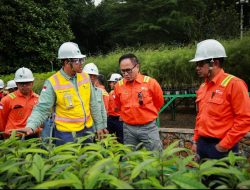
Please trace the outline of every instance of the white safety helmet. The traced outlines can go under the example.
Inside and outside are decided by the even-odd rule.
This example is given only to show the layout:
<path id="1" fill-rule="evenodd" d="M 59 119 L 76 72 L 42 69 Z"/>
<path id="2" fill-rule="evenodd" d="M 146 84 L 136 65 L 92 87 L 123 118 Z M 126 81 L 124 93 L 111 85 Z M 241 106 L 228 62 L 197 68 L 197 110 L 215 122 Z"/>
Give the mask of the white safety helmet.
<path id="1" fill-rule="evenodd" d="M 0 81 L 0 88 L 4 88 L 4 82 L 1 78 Z"/>
<path id="2" fill-rule="evenodd" d="M 16 71 L 14 80 L 16 83 L 21 82 L 30 82 L 34 81 L 34 78 L 32 73 L 30 69 L 23 67 L 21 68 L 20 68 Z"/>
<path id="3" fill-rule="evenodd" d="M 111 82 L 115 82 L 119 81 L 122 77 L 121 75 L 117 73 L 113 73 L 108 81 Z"/>
<path id="4" fill-rule="evenodd" d="M 197 50 L 196 48 L 195 58 L 189 61 L 190 62 L 195 62 L 209 59 L 218 58 L 222 58 L 227 57 L 226 54 L 225 50 L 222 44 L 216 40 L 212 39 L 208 39 L 208 40 L 201 41 L 201 42 L 197 44 Z"/>
<path id="5" fill-rule="evenodd" d="M 66 42 L 64 43 L 63 43 L 60 47 L 58 51 L 58 59 L 62 59 L 77 58 L 85 58 L 86 56 L 81 54 L 81 52 L 77 44 L 72 42 Z"/>
<path id="6" fill-rule="evenodd" d="M 89 63 L 84 66 L 83 71 L 87 72 L 86 73 L 95 75 L 99 75 L 99 71 L 97 67 L 94 63 Z"/>
<path id="7" fill-rule="evenodd" d="M 5 89 L 6 89 L 9 90 L 7 89 L 17 88 L 16 82 L 13 80 L 11 80 L 7 82 L 7 85 Z"/>

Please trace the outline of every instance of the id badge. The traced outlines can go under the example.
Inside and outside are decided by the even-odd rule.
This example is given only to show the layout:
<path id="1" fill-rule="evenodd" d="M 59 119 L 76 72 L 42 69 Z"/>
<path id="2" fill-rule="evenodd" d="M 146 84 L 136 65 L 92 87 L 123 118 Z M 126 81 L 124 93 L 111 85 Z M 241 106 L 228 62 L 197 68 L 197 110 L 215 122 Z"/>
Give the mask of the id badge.
<path id="1" fill-rule="evenodd" d="M 64 95 L 64 101 L 66 109 L 70 109 L 74 107 L 73 101 L 72 98 L 73 98 L 72 94 L 66 93 Z"/>

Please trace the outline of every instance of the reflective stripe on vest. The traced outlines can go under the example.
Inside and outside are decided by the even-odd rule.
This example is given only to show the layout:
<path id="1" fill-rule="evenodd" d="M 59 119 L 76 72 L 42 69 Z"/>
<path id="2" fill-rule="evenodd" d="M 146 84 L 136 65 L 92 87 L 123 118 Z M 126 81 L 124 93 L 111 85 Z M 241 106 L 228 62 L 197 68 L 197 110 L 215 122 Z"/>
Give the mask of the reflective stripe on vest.
<path id="1" fill-rule="evenodd" d="M 150 77 L 148 76 L 144 76 L 143 82 L 146 83 L 148 83 L 150 79 Z M 123 85 L 124 84 L 123 79 L 119 81 L 118 82 L 119 86 Z"/>
<path id="2" fill-rule="evenodd" d="M 146 83 L 149 82 L 150 77 L 148 76 L 144 76 L 144 81 L 142 82 Z"/>
<path id="3" fill-rule="evenodd" d="M 231 79 L 235 77 L 233 75 L 229 75 L 226 77 L 225 78 L 221 83 L 221 86 L 226 87 L 231 80 Z"/>
<path id="4" fill-rule="evenodd" d="M 119 86 L 123 85 L 124 81 L 123 83 L 123 79 L 119 81 L 118 82 Z"/>
<path id="5" fill-rule="evenodd" d="M 17 96 L 13 93 L 9 93 L 11 94 L 8 94 L 11 99 L 13 99 Z"/>
<path id="6" fill-rule="evenodd" d="M 83 122 L 87 121 L 90 117 L 90 116 L 87 117 L 85 121 L 85 118 L 73 118 L 75 119 L 71 118 L 65 118 L 57 116 L 55 118 L 56 121 L 61 121 L 70 123 Z"/>

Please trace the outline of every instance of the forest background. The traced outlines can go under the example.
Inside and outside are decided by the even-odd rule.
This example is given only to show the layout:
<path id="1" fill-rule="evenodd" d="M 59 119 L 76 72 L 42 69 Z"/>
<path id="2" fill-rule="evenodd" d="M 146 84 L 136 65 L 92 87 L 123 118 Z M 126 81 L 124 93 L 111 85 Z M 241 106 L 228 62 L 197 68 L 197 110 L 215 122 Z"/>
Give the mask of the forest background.
<path id="1" fill-rule="evenodd" d="M 194 56 L 195 46 L 199 41 L 210 38 L 216 39 L 222 42 L 227 51 L 226 71 L 238 76 L 250 84 L 250 37 L 249 33 L 250 23 L 250 3 L 240 3 L 235 0 L 222 1 L 218 0 L 128 0 L 103 0 L 97 7 L 92 0 L 15 0 L 0 0 L 0 76 L 5 81 L 13 79 L 15 70 L 23 66 L 30 68 L 35 73 L 36 81 L 35 90 L 39 94 L 43 81 L 61 67 L 56 55 L 59 47 L 64 41 L 72 41 L 78 44 L 82 53 L 87 55 L 87 62 L 93 62 L 97 64 L 101 73 L 108 77 L 114 72 L 119 72 L 118 59 L 123 53 L 133 52 L 139 57 L 142 72 L 156 78 L 163 88 L 195 86 L 200 82 L 195 76 L 194 65 L 188 62 Z M 244 37 L 240 40 L 240 30 L 241 20 L 244 31 Z M 240 10 L 243 10 L 244 17 L 240 17 Z"/>

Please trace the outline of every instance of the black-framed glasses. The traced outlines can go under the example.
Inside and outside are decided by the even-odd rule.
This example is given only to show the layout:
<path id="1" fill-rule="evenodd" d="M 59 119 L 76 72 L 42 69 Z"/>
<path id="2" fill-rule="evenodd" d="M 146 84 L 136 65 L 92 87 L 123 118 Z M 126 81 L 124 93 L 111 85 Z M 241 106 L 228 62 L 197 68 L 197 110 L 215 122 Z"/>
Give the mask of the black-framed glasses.
<path id="1" fill-rule="evenodd" d="M 126 73 L 131 74 L 133 70 L 136 66 L 138 64 L 135 64 L 134 67 L 127 69 L 122 69 L 120 70 L 123 75 Z"/>

